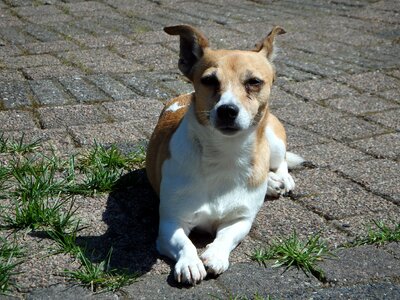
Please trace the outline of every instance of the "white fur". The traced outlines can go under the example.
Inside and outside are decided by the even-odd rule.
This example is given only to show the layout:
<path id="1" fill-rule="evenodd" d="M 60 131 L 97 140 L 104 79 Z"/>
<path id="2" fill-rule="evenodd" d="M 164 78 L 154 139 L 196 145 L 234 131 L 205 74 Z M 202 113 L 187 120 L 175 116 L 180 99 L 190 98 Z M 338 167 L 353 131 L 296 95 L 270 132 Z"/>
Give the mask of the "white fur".
<path id="1" fill-rule="evenodd" d="M 236 97 L 232 91 L 230 85 L 227 90 L 221 96 L 219 101 L 218 102 L 210 112 L 210 120 L 211 124 L 215 127 L 217 120 L 217 109 L 222 105 L 232 104 L 237 106 L 239 109 L 239 113 L 237 117 L 236 118 L 235 122 L 238 128 L 244 129 L 248 129 L 250 127 L 251 123 L 252 120 L 250 115 L 239 100 Z"/>
<path id="2" fill-rule="evenodd" d="M 177 111 L 182 108 L 186 106 L 184 105 L 179 105 L 179 103 L 175 102 L 167 108 L 166 111 L 170 111 L 173 112 Z"/>
<path id="3" fill-rule="evenodd" d="M 160 193 L 160 225 L 157 245 L 159 252 L 177 261 L 175 268 L 175 278 L 179 281 L 185 281 L 194 284 L 205 277 L 204 265 L 200 264 L 196 249 L 187 236 L 195 226 L 210 231 L 216 231 L 216 239 L 207 246 L 207 250 L 201 255 L 201 259 L 208 268 L 208 272 L 219 274 L 227 269 L 229 265 L 229 254 L 248 233 L 256 214 L 262 205 L 267 188 L 267 182 L 255 188 L 249 186 L 248 178 L 252 171 L 252 161 L 253 143 L 256 136 L 254 130 L 243 131 L 232 137 L 223 137 L 221 133 L 210 126 L 206 127 L 199 124 L 195 117 L 193 107 L 190 107 L 177 130 L 173 135 L 170 142 L 170 158 L 164 162 L 162 169 L 162 179 Z"/>

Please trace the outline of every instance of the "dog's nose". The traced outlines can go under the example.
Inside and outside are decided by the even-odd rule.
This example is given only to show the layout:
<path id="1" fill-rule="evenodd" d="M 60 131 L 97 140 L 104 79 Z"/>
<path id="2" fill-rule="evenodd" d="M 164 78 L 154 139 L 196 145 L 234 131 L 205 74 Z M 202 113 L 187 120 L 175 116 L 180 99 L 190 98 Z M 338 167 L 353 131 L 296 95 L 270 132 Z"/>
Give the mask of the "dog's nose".
<path id="1" fill-rule="evenodd" d="M 230 123 L 234 121 L 238 115 L 239 113 L 239 107 L 233 104 L 225 104 L 218 107 L 217 111 L 217 115 L 220 121 L 221 121 L 224 123 Z"/>

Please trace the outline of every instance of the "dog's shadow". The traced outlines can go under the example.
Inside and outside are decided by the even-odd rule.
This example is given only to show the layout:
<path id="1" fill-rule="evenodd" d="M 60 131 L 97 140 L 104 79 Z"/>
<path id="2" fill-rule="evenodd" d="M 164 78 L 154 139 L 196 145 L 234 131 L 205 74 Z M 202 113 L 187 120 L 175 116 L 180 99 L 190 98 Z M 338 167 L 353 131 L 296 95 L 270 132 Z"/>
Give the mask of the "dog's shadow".
<path id="1" fill-rule="evenodd" d="M 106 259 L 111 248 L 112 250 L 109 268 L 130 273 L 144 274 L 150 270 L 159 256 L 156 250 L 155 242 L 157 237 L 159 217 L 158 211 L 159 201 L 157 196 L 153 191 L 147 179 L 146 174 L 144 169 L 139 169 L 122 176 L 115 185 L 115 187 L 108 196 L 106 208 L 103 214 L 103 222 L 107 223 L 108 229 L 102 236 L 81 236 L 77 238 L 77 243 L 81 245 L 86 249 L 86 253 L 93 262 L 99 262 Z"/>
<path id="2" fill-rule="evenodd" d="M 147 179 L 145 169 L 140 169 L 131 172 L 121 177 L 108 197 L 106 208 L 103 214 L 103 221 L 107 224 L 108 228 L 106 232 L 100 236 L 81 236 L 77 237 L 77 243 L 83 247 L 91 261 L 97 263 L 107 259 L 110 249 L 112 250 L 109 266 L 109 269 L 142 275 L 149 272 L 158 259 L 161 259 L 169 265 L 170 269 L 170 274 L 165 279 L 168 284 L 174 287 L 181 288 L 186 286 L 177 284 L 173 279 L 173 267 L 175 262 L 165 257 L 159 255 L 156 249 L 156 240 L 158 232 L 159 216 L 159 200 Z M 195 231 L 189 236 L 197 248 L 202 248 L 212 241 L 213 237 L 209 235 Z"/>

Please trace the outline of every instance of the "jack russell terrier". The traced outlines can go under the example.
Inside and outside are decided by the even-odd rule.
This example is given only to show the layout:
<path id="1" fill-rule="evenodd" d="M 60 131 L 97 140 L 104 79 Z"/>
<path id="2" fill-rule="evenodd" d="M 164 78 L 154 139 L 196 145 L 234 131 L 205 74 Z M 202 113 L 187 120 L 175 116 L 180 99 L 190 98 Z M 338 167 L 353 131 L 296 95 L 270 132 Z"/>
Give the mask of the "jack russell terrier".
<path id="1" fill-rule="evenodd" d="M 274 54 L 274 38 L 285 32 L 281 27 L 274 27 L 267 37 L 251 51 L 229 50 L 213 50 L 202 32 L 188 25 L 181 25 L 163 28 L 167 34 L 180 36 L 180 50 L 179 69 L 194 85 L 194 92 L 180 96 L 166 103 L 150 140 L 146 159 L 148 179 L 160 198 L 160 219 L 157 246 L 159 253 L 175 260 L 174 274 L 176 281 L 195 284 L 205 278 L 208 273 L 219 274 L 228 269 L 230 252 L 239 244 L 250 231 L 254 218 L 264 202 L 265 195 L 277 196 L 292 190 L 295 186 L 292 177 L 288 172 L 288 167 L 300 164 L 303 159 L 292 153 L 286 152 L 286 135 L 284 127 L 268 109 L 268 101 L 275 74 L 274 68 L 271 62 Z M 196 248 L 187 236 L 195 228 L 217 234 L 214 240 L 199 257 Z"/>

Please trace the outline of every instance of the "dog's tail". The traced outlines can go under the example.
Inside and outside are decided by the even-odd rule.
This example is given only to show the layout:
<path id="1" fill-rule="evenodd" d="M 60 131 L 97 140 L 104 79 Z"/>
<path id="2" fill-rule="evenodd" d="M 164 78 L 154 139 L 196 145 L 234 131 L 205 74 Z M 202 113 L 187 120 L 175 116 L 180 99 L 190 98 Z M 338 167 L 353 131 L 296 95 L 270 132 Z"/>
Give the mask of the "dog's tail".
<path id="1" fill-rule="evenodd" d="M 289 169 L 293 169 L 299 166 L 306 161 L 300 156 L 294 153 L 290 152 L 286 152 L 286 159 L 288 166 Z"/>

